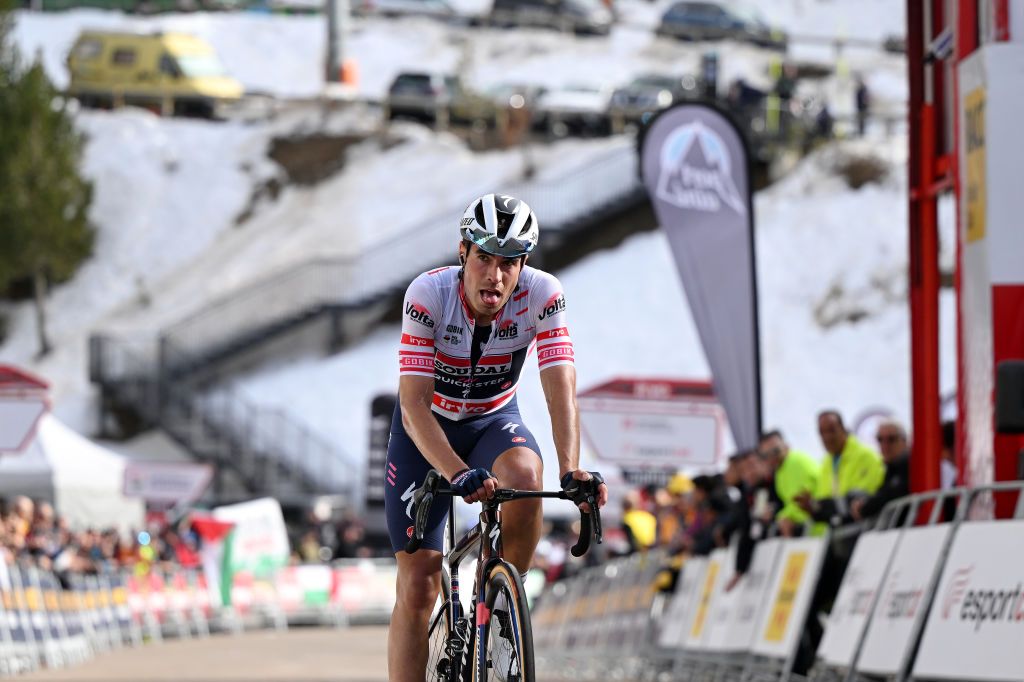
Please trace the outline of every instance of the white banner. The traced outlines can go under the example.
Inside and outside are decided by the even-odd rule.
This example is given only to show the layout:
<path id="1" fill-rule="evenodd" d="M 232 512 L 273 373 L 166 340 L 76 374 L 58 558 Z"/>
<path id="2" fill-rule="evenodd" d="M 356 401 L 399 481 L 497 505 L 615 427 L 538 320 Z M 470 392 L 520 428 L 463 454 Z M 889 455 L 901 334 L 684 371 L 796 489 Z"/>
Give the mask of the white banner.
<path id="1" fill-rule="evenodd" d="M 151 462 L 128 459 L 125 464 L 123 490 L 124 496 L 141 498 L 147 502 L 188 504 L 202 497 L 212 478 L 214 468 L 208 464 L 165 462 Z"/>
<path id="2" fill-rule="evenodd" d="M 691 621 L 691 614 L 694 612 L 700 586 L 707 568 L 708 561 L 706 557 L 690 558 L 684 563 L 677 583 L 676 594 L 672 606 L 672 612 L 678 614 L 678 618 L 667 619 L 659 641 L 662 647 L 671 648 L 682 648 L 688 635 L 688 626 Z"/>
<path id="3" fill-rule="evenodd" d="M 885 579 L 888 567 L 902 530 L 864 533 L 858 540 L 830 615 L 817 655 L 828 665 L 847 667 L 852 664 L 859 640 L 875 602 L 879 588 Z"/>
<path id="4" fill-rule="evenodd" d="M 750 567 L 734 590 L 740 593 L 735 610 L 731 636 L 737 650 L 749 651 L 768 599 L 768 592 L 783 541 L 779 537 L 759 542 L 756 546 Z"/>
<path id="5" fill-rule="evenodd" d="M 826 546 L 824 538 L 809 537 L 783 540 L 780 553 L 767 595 L 766 606 L 754 639 L 753 652 L 760 655 L 786 659 L 796 649 L 817 583 Z"/>
<path id="6" fill-rule="evenodd" d="M 1024 642 L 1024 520 L 968 523 L 960 527 L 954 539 L 926 626 L 914 669 L 914 677 L 927 679 L 1015 681 L 1022 679 L 1024 668 L 1021 647 Z"/>
<path id="7" fill-rule="evenodd" d="M 858 662 L 858 670 L 876 674 L 896 674 L 906 654 L 915 623 L 924 618 L 923 608 L 928 588 L 936 572 L 940 570 L 939 558 L 951 527 L 947 525 L 912 528 L 904 530 L 873 612 L 862 652 Z"/>

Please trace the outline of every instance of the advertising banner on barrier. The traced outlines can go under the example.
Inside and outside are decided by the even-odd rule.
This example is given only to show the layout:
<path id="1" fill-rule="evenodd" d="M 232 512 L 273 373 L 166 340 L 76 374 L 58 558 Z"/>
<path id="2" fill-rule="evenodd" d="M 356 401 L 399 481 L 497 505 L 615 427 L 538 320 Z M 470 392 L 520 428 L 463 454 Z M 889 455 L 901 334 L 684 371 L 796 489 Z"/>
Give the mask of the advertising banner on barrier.
<path id="1" fill-rule="evenodd" d="M 1024 520 L 968 523 L 960 527 L 952 544 L 927 622 L 914 667 L 914 677 L 919 678 L 950 680 L 1020 680 L 1024 671 L 1021 650 L 1024 633 Z"/>
<path id="2" fill-rule="evenodd" d="M 941 570 L 939 559 L 950 532 L 948 525 L 905 529 L 892 560 L 887 576 L 873 610 L 862 652 L 858 660 L 858 670 L 875 674 L 897 674 L 907 652 L 915 624 L 924 617 L 923 608 L 929 586 L 936 572 Z"/>
<path id="3" fill-rule="evenodd" d="M 818 657 L 831 666 L 849 666 L 852 662 L 862 633 L 874 606 L 879 587 L 883 582 L 902 530 L 883 531 L 863 534 L 858 540 L 830 615 L 824 636 L 818 650 Z"/>
<path id="4" fill-rule="evenodd" d="M 766 605 L 755 634 L 753 652 L 760 655 L 781 658 L 785 658 L 795 651 L 818 579 L 826 547 L 824 538 L 814 538 L 783 539 L 773 576 L 768 588 Z"/>
<path id="5" fill-rule="evenodd" d="M 703 643 L 706 632 L 714 594 L 721 576 L 726 570 L 724 559 L 721 553 L 724 550 L 716 550 L 708 559 L 707 567 L 698 585 L 694 607 L 687 630 L 685 644 L 687 649 L 700 650 L 705 648 Z"/>
<path id="6" fill-rule="evenodd" d="M 783 540 L 778 537 L 760 542 L 756 546 L 750 567 L 735 589 L 740 592 L 734 615 L 734 620 L 731 638 L 735 643 L 735 649 L 743 651 L 749 650 L 756 633 L 765 605 L 770 584 Z"/>
<path id="7" fill-rule="evenodd" d="M 723 651 L 735 648 L 735 644 L 731 636 L 735 611 L 739 598 L 739 590 L 735 588 L 726 593 L 725 588 L 733 576 L 735 563 L 735 551 L 731 547 L 727 549 L 716 549 L 711 556 L 720 560 L 721 567 L 711 599 L 711 605 L 705 628 L 706 632 L 702 644 L 703 648 L 712 651 Z"/>
<path id="8" fill-rule="evenodd" d="M 687 627 L 691 620 L 691 615 L 694 611 L 699 587 L 702 583 L 708 562 L 706 557 L 689 558 L 684 564 L 677 582 L 676 591 L 670 607 L 669 614 L 663 621 L 663 626 L 659 640 L 659 645 L 665 648 L 682 648 L 688 633 Z"/>

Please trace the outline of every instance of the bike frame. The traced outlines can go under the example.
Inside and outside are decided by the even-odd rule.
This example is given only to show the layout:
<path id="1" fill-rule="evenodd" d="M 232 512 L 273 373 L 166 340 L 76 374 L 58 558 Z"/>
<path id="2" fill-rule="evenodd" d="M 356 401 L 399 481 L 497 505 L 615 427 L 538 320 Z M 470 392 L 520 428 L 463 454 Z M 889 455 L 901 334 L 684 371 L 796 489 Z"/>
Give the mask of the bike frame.
<path id="1" fill-rule="evenodd" d="M 478 642 L 482 641 L 484 627 L 489 623 L 489 613 L 486 608 L 484 576 L 492 563 L 503 559 L 501 536 L 500 510 L 497 505 L 485 504 L 479 516 L 479 523 L 472 528 L 456 543 L 455 514 L 455 496 L 450 496 L 449 501 L 449 513 L 447 525 L 449 551 L 443 554 L 442 570 L 447 572 L 451 589 L 450 600 L 450 622 L 454 624 L 465 615 L 461 601 L 459 569 L 460 565 L 474 550 L 478 550 L 473 605 L 475 620 L 474 640 Z M 478 646 L 476 658 L 473 662 L 474 668 L 474 679 L 486 679 L 486 652 L 483 646 Z M 491 538 L 491 543 L 483 542 L 483 538 Z"/>

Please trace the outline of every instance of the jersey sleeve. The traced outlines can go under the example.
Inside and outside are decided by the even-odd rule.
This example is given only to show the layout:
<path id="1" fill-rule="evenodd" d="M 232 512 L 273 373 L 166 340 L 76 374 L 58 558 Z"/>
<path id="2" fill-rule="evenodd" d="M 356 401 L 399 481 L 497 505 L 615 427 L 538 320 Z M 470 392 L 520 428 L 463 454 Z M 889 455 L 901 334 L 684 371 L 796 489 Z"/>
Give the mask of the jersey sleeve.
<path id="1" fill-rule="evenodd" d="M 402 331 L 399 349 L 399 362 L 400 376 L 434 376 L 434 333 L 442 315 L 440 296 L 427 280 L 427 274 L 415 278 L 408 288 L 403 302 Z"/>
<path id="2" fill-rule="evenodd" d="M 566 303 L 562 287 L 558 278 L 543 272 L 531 288 L 531 310 L 537 329 L 536 341 L 537 345 L 538 367 L 542 370 L 559 365 L 574 364 L 574 350 L 567 323 L 566 310 Z"/>

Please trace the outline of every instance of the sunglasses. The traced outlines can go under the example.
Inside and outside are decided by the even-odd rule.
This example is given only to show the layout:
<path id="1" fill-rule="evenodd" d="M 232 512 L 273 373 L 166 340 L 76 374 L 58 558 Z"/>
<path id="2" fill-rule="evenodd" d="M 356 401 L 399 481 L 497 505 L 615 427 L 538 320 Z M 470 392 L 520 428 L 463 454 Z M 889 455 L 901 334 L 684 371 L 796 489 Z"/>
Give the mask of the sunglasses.
<path id="1" fill-rule="evenodd" d="M 897 435 L 879 435 L 875 437 L 879 443 L 893 443 L 897 442 L 902 439 Z"/>

